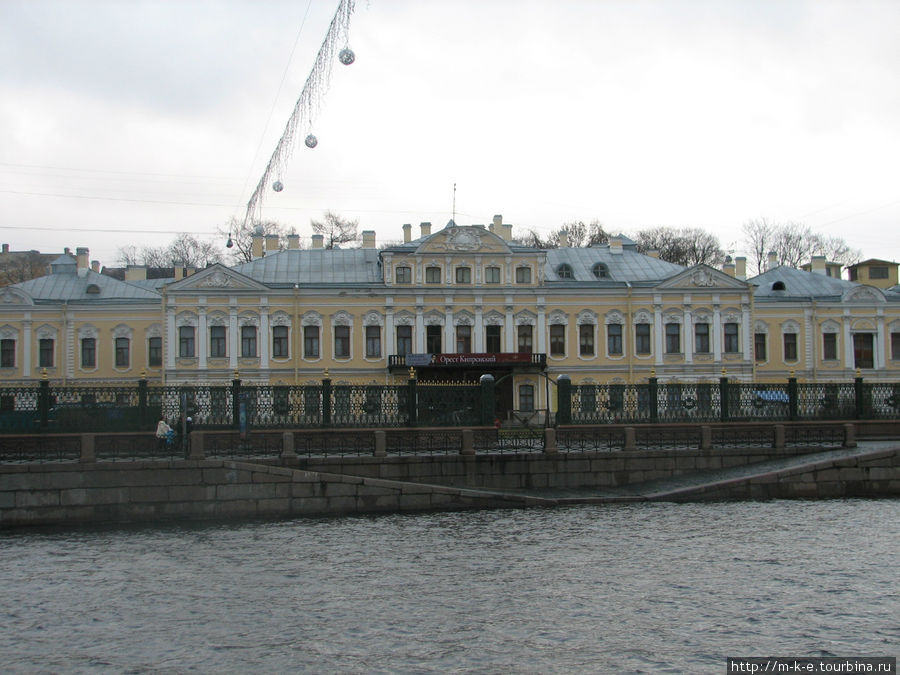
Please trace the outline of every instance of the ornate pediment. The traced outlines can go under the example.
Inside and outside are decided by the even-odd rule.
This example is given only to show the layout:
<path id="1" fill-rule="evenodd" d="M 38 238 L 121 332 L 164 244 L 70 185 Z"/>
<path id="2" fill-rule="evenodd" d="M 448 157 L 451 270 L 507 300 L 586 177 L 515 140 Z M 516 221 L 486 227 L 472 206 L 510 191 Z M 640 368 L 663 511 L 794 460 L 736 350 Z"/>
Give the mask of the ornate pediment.
<path id="1" fill-rule="evenodd" d="M 843 302 L 862 303 L 885 303 L 886 299 L 882 291 L 872 286 L 860 285 L 845 292 L 842 298 Z"/>
<path id="2" fill-rule="evenodd" d="M 231 292 L 238 291 L 266 291 L 267 287 L 242 274 L 221 265 L 217 264 L 179 281 L 173 283 L 167 287 L 169 293 L 178 292 L 215 291 L 219 290 Z"/>
<path id="3" fill-rule="evenodd" d="M 417 249 L 417 253 L 476 253 L 484 254 L 497 253 L 501 254 L 510 253 L 509 247 L 503 239 L 483 228 L 471 226 L 451 226 L 437 232 L 427 238 Z"/>
<path id="4" fill-rule="evenodd" d="M 690 268 L 673 276 L 659 284 L 656 288 L 665 289 L 730 289 L 746 289 L 750 286 L 744 281 L 730 276 L 703 263 Z"/>
<path id="5" fill-rule="evenodd" d="M 32 299 L 25 293 L 17 289 L 7 287 L 0 290 L 0 304 L 17 305 L 32 305 L 33 303 Z"/>

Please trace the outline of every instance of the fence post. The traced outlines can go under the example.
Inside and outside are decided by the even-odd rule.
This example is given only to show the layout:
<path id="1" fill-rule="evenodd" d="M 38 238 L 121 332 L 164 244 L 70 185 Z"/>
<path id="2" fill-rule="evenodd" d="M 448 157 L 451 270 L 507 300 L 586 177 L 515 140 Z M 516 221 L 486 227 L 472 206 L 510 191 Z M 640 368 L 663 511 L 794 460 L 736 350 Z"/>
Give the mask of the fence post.
<path id="1" fill-rule="evenodd" d="M 240 428 L 240 406 L 241 384 L 238 371 L 235 370 L 232 382 L 232 424 L 233 428 Z"/>
<path id="2" fill-rule="evenodd" d="M 729 420 L 729 402 L 730 394 L 728 377 L 726 375 L 723 367 L 723 373 L 719 380 L 720 394 L 720 421 L 725 422 Z"/>
<path id="3" fill-rule="evenodd" d="M 792 369 L 788 381 L 789 411 L 789 419 L 795 422 L 798 418 L 798 388 L 797 379 L 794 375 L 794 371 Z"/>
<path id="4" fill-rule="evenodd" d="M 650 420 L 651 423 L 658 423 L 658 381 L 654 368 L 651 372 L 651 375 L 648 379 L 649 410 Z"/>
<path id="5" fill-rule="evenodd" d="M 415 369 L 410 366 L 407 387 L 407 410 L 408 426 L 411 427 L 417 426 L 417 387 Z"/>
<path id="6" fill-rule="evenodd" d="M 572 415 L 571 414 L 571 380 L 568 375 L 563 374 L 558 377 L 557 382 L 558 385 L 557 392 L 558 399 L 557 404 L 556 424 L 571 424 Z"/>
<path id="7" fill-rule="evenodd" d="M 495 409 L 494 391 L 495 393 L 495 378 L 490 374 L 484 374 L 480 377 L 481 391 L 481 421 L 482 425 L 489 426 L 494 424 Z"/>
<path id="8" fill-rule="evenodd" d="M 148 423 L 147 414 L 148 392 L 146 374 L 146 370 L 142 369 L 141 374 L 141 378 L 138 382 L 138 419 L 139 427 L 142 428 Z"/>
<path id="9" fill-rule="evenodd" d="M 856 409 L 855 414 L 856 419 L 862 419 L 865 417 L 864 404 L 864 387 L 863 378 L 859 369 L 857 369 L 854 382 L 855 396 L 855 405 Z"/>
<path id="10" fill-rule="evenodd" d="M 48 376 L 46 369 L 42 369 L 42 378 L 40 382 L 38 402 L 39 424 L 42 429 L 46 429 L 49 420 L 50 398 L 50 392 Z"/>
<path id="11" fill-rule="evenodd" d="M 332 383 L 327 367 L 324 372 L 324 376 L 322 382 L 322 426 L 327 427 L 331 426 L 332 411 L 331 398 L 331 383 Z"/>

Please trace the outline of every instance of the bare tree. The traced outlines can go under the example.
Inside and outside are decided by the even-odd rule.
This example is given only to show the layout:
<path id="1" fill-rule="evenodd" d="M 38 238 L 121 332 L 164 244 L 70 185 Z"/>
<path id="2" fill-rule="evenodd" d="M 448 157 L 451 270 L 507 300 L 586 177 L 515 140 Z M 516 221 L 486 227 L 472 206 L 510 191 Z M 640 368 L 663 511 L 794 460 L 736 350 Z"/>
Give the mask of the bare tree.
<path id="1" fill-rule="evenodd" d="M 657 250 L 662 260 L 685 266 L 692 266 L 698 264 L 717 266 L 724 262 L 725 254 L 717 238 L 713 235 L 700 228 L 684 228 L 656 227 L 639 231 L 634 236 L 638 251 L 644 253 L 650 250 Z"/>
<path id="2" fill-rule="evenodd" d="M 311 225 L 314 232 L 324 236 L 324 244 L 326 249 L 338 248 L 341 244 L 357 241 L 358 237 L 357 231 L 358 225 L 358 220 L 348 220 L 343 218 L 331 211 L 326 211 L 322 221 L 311 220 Z"/>
<path id="3" fill-rule="evenodd" d="M 286 226 L 274 221 L 245 222 L 233 217 L 227 224 L 227 232 L 220 228 L 219 233 L 223 238 L 227 236 L 232 245 L 229 254 L 232 261 L 237 264 L 253 261 L 252 248 L 252 241 L 255 234 L 270 235 L 276 233 L 279 237 L 279 248 L 283 250 L 286 236 L 294 232 Z"/>
<path id="4" fill-rule="evenodd" d="M 841 237 L 824 237 L 812 231 L 810 227 L 794 222 L 776 223 L 763 218 L 746 222 L 743 227 L 745 248 L 749 251 L 751 266 L 759 274 L 767 270 L 768 253 L 774 252 L 777 264 L 798 268 L 809 261 L 813 255 L 824 255 L 829 261 L 839 263 L 846 266 L 858 262 L 862 255 L 860 251 L 852 248 Z"/>
<path id="5" fill-rule="evenodd" d="M 608 243 L 609 235 L 599 221 L 595 219 L 590 224 L 586 224 L 582 221 L 571 221 L 554 230 L 544 238 L 535 229 L 528 229 L 516 233 L 515 239 L 528 246 L 543 249 L 559 248 L 564 232 L 566 237 L 568 247 L 589 247 L 594 245 Z"/>
<path id="6" fill-rule="evenodd" d="M 0 262 L 0 287 L 18 283 L 49 274 L 48 258 L 37 251 L 30 251 L 3 253 Z"/>
<path id="7" fill-rule="evenodd" d="M 122 247 L 118 250 L 119 263 L 125 265 L 143 265 L 149 268 L 163 268 L 181 266 L 198 268 L 222 261 L 222 251 L 213 243 L 201 240 L 192 235 L 182 233 L 167 245 L 157 247 L 145 246 L 140 248 L 133 245 Z"/>

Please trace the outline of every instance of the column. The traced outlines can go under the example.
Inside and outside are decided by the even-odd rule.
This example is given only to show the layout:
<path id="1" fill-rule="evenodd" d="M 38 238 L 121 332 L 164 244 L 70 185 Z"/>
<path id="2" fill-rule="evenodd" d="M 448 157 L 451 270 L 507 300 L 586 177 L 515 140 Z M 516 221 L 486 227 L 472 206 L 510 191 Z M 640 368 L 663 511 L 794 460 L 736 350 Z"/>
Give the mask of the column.
<path id="1" fill-rule="evenodd" d="M 175 307 L 171 306 L 166 308 L 166 368 L 170 370 L 175 370 L 175 361 L 179 346 L 175 318 Z"/>
<path id="2" fill-rule="evenodd" d="M 655 360 L 656 365 L 660 366 L 663 364 L 664 342 L 664 329 L 662 317 L 661 304 L 654 304 L 654 316 L 653 333 Z"/>
<path id="3" fill-rule="evenodd" d="M 888 360 L 885 325 L 885 320 L 882 310 L 878 309 L 879 314 L 876 318 L 876 330 L 874 356 L 873 365 L 875 369 L 879 369 L 883 367 L 887 364 Z"/>
<path id="4" fill-rule="evenodd" d="M 723 329 L 721 319 L 720 308 L 717 296 L 714 301 L 712 326 L 713 352 L 714 361 L 719 364 L 722 359 L 722 333 Z"/>
<path id="5" fill-rule="evenodd" d="M 65 323 L 65 340 L 62 351 L 61 358 L 65 359 L 64 370 L 70 378 L 74 376 L 75 372 L 76 350 L 75 324 L 73 320 L 67 319 Z M 115 344 L 113 340 L 113 356 L 115 352 L 114 347 Z"/>
<path id="6" fill-rule="evenodd" d="M 425 329 L 424 320 L 424 309 L 423 305 L 417 302 L 415 322 L 415 347 L 414 351 L 417 353 L 425 353 L 426 351 Z"/>
<path id="7" fill-rule="evenodd" d="M 448 296 L 445 300 L 445 313 L 444 340 L 443 351 L 449 353 L 456 353 L 455 337 L 453 321 L 453 299 Z"/>
<path id="8" fill-rule="evenodd" d="M 516 352 L 516 341 L 513 312 L 513 306 L 511 303 L 511 298 L 508 298 L 505 307 L 505 324 L 504 328 L 505 338 L 505 351 L 508 353 L 512 353 Z"/>
<path id="9" fill-rule="evenodd" d="M 853 369 L 855 365 L 853 354 L 853 350 L 852 337 L 850 327 L 850 317 L 847 312 L 849 311 L 845 309 L 845 313 L 842 318 L 843 322 L 843 329 L 844 359 L 844 367 L 847 369 Z"/>
<path id="10" fill-rule="evenodd" d="M 474 333 L 473 340 L 474 338 L 473 347 L 475 353 L 483 353 L 485 349 L 484 344 L 483 308 L 481 304 L 481 298 L 476 298 L 475 308 L 475 315 L 473 331 Z"/>
<path id="11" fill-rule="evenodd" d="M 238 356 L 240 352 L 240 339 L 238 327 L 237 306 L 237 302 L 236 298 L 230 298 L 229 314 L 228 339 L 229 367 L 232 371 L 237 369 L 238 363 Z"/>
<path id="12" fill-rule="evenodd" d="M 31 316 L 30 312 L 26 312 L 23 324 L 22 349 L 22 369 L 23 377 L 30 377 L 32 365 L 32 339 L 33 341 Z"/>
<path id="13" fill-rule="evenodd" d="M 691 305 L 687 304 L 684 307 L 683 334 L 683 346 L 685 363 L 690 365 L 693 361 L 694 341 L 694 336 L 692 316 Z"/>
<path id="14" fill-rule="evenodd" d="M 535 353 L 547 353 L 547 334 L 546 307 L 544 303 L 544 297 L 538 298 L 537 311 L 536 340 Z"/>
<path id="15" fill-rule="evenodd" d="M 744 361 L 753 361 L 755 357 L 753 353 L 753 341 L 751 321 L 750 308 L 748 303 L 742 303 L 742 322 L 741 329 L 743 341 L 742 349 Z"/>
<path id="16" fill-rule="evenodd" d="M 197 342 L 198 370 L 206 370 L 208 366 L 209 337 L 207 308 L 201 305 L 198 309 L 198 326 L 196 338 Z"/>
<path id="17" fill-rule="evenodd" d="M 818 343 L 818 335 L 817 337 L 811 310 L 807 309 L 804 311 L 805 353 L 805 368 L 808 373 L 814 372 L 816 362 L 816 347 Z"/>
<path id="18" fill-rule="evenodd" d="M 262 298 L 260 308 L 259 345 L 260 369 L 267 369 L 269 366 L 270 350 L 271 339 L 269 323 L 269 309 L 266 298 Z"/>
<path id="19" fill-rule="evenodd" d="M 384 336 L 385 350 L 385 355 L 389 356 L 396 353 L 395 344 L 395 336 L 393 308 L 389 306 L 390 307 L 386 307 L 385 322 L 385 332 Z"/>

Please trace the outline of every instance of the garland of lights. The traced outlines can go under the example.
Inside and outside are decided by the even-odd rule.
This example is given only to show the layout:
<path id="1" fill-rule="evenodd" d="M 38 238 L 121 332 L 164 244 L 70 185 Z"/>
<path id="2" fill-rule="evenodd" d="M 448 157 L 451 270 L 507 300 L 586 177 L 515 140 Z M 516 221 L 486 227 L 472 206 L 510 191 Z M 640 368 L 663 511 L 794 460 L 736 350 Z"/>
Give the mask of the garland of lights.
<path id="1" fill-rule="evenodd" d="M 330 84 L 332 67 L 335 57 L 344 65 L 353 64 L 355 55 L 348 45 L 350 19 L 356 0 L 340 0 L 339 4 L 309 75 L 272 155 L 261 178 L 247 204 L 244 225 L 259 219 L 264 193 L 273 177 L 272 188 L 276 193 L 285 189 L 281 179 L 288 160 L 293 153 L 297 131 L 302 128 L 308 132 L 304 140 L 306 147 L 314 148 L 319 141 L 309 130 L 315 117 L 319 111 Z"/>

